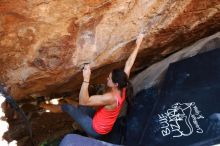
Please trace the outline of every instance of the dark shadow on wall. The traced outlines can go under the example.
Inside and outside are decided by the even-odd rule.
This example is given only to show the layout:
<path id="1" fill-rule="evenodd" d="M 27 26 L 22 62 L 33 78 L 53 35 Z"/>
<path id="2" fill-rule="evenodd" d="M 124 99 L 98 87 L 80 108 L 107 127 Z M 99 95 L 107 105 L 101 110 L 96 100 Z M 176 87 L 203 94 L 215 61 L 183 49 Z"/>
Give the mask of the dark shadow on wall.
<path id="1" fill-rule="evenodd" d="M 220 67 L 220 49 L 215 49 L 215 50 L 205 53 L 171 64 L 168 70 L 162 87 L 160 93 L 155 89 L 155 94 L 149 96 L 151 89 L 140 91 L 136 96 L 136 102 L 137 106 L 133 109 L 133 112 L 127 122 L 127 132 L 125 145 L 162 146 L 173 146 L 206 145 L 206 146 L 215 144 L 220 142 L 219 133 L 220 135 Z M 156 108 L 151 111 L 154 106 Z"/>

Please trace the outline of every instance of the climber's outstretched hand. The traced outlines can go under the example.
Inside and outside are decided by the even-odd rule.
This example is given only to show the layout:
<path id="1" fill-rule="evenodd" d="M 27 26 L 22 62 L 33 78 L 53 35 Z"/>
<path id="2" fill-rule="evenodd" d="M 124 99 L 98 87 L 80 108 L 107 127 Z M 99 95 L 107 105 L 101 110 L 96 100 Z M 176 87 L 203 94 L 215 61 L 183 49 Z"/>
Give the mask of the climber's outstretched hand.
<path id="1" fill-rule="evenodd" d="M 89 82 L 91 73 L 90 66 L 89 64 L 85 64 L 83 70 L 83 75 L 84 81 L 85 81 Z"/>
<path id="2" fill-rule="evenodd" d="M 142 33 L 140 33 L 137 38 L 136 43 L 137 46 L 141 46 L 140 45 L 144 37 L 144 34 Z"/>

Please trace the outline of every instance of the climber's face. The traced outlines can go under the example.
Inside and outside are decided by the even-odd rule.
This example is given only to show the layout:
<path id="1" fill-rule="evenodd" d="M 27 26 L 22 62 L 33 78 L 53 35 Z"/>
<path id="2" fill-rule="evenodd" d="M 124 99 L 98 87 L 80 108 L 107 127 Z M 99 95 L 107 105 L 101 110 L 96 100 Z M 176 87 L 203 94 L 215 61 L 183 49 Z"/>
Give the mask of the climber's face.
<path id="1" fill-rule="evenodd" d="M 112 71 L 107 78 L 107 86 L 110 87 L 117 87 L 118 84 L 113 82 L 112 79 Z"/>

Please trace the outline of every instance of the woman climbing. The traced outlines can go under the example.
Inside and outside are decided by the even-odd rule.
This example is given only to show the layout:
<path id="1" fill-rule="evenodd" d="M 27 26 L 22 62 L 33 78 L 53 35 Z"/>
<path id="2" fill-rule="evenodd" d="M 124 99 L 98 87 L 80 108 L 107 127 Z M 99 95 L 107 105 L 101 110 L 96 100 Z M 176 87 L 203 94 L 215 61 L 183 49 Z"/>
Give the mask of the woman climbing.
<path id="1" fill-rule="evenodd" d="M 48 109 L 52 112 L 59 112 L 63 111 L 68 113 L 80 126 L 88 135 L 95 138 L 99 138 L 103 135 L 107 134 L 111 131 L 116 120 L 123 105 L 125 99 L 127 100 L 128 106 L 131 104 L 132 100 L 133 89 L 131 84 L 128 79 L 130 74 L 130 72 L 136 58 L 141 43 L 143 39 L 143 34 L 140 34 L 136 41 L 136 46 L 132 53 L 126 62 L 124 70 L 120 69 L 114 69 L 109 75 L 107 79 L 107 86 L 112 90 L 102 95 L 97 95 L 89 96 L 88 89 L 90 78 L 91 72 L 90 67 L 88 64 L 84 66 L 83 73 L 83 77 L 84 79 L 81 88 L 79 96 L 79 106 L 74 106 L 70 104 L 65 104 L 60 106 L 58 105 L 52 105 L 44 104 L 40 106 L 44 108 Z M 98 107 L 98 110 L 95 110 L 90 107 Z"/>

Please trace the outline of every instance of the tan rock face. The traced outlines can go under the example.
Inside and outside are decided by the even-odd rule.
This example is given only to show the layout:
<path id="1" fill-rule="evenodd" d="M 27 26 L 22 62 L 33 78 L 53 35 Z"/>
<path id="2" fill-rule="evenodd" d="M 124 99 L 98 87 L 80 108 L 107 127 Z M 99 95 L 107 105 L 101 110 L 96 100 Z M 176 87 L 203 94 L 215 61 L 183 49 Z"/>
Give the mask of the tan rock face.
<path id="1" fill-rule="evenodd" d="M 51 0 L 0 0 L 0 81 L 6 84 L 10 89 L 11 95 L 18 99 L 23 98 L 28 95 L 35 96 L 54 93 L 59 93 L 79 90 L 81 85 L 82 77 L 81 66 L 86 62 L 90 62 L 92 70 L 92 83 L 106 82 L 106 78 L 112 68 L 119 67 L 123 67 L 126 60 L 133 49 L 136 37 L 141 31 L 145 32 L 145 37 L 133 69 L 133 73 L 146 67 L 155 62 L 203 37 L 210 35 L 220 30 L 220 0 L 142 0 L 138 1 L 130 0 L 86 0 L 82 1 L 66 0 L 61 0 L 57 1 Z"/>

